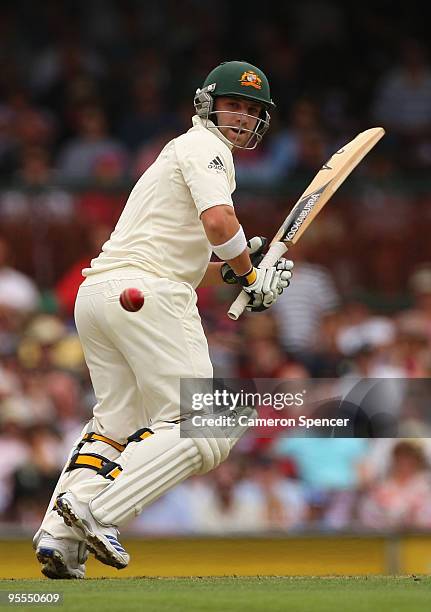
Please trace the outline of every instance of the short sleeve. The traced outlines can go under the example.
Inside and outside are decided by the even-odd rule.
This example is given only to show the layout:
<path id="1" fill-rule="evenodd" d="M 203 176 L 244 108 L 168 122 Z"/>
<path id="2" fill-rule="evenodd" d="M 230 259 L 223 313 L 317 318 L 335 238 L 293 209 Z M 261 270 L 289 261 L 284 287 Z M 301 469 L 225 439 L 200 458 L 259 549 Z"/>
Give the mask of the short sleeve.
<path id="1" fill-rule="evenodd" d="M 232 196 L 232 181 L 233 163 L 230 151 L 220 143 L 220 145 L 209 143 L 205 140 L 200 141 L 196 138 L 187 142 L 177 142 L 176 147 L 178 162 L 186 184 L 189 188 L 199 214 L 214 206 L 221 205 L 233 205 Z"/>

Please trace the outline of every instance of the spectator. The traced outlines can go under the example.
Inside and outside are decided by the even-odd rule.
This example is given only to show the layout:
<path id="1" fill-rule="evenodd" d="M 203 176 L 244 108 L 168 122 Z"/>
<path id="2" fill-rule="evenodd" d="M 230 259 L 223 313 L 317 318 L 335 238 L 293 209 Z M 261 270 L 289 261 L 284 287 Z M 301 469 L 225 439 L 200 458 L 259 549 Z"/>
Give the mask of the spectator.
<path id="1" fill-rule="evenodd" d="M 358 483 L 358 469 L 366 455 L 368 444 L 366 439 L 334 438 L 318 438 L 292 437 L 280 439 L 274 447 L 274 452 L 277 457 L 283 457 L 288 456 L 295 460 L 299 477 L 310 489 L 319 490 L 333 490 L 353 489 Z"/>
<path id="2" fill-rule="evenodd" d="M 289 295 L 282 295 L 275 305 L 273 309 L 280 331 L 280 341 L 284 349 L 307 367 L 313 372 L 313 364 L 319 348 L 316 343 L 322 318 L 337 308 L 339 299 L 337 290 L 330 272 L 322 266 L 309 263 L 301 252 L 304 247 L 295 247 L 295 272 L 289 290 Z"/>
<path id="3" fill-rule="evenodd" d="M 131 151 L 135 151 L 144 146 L 150 141 L 158 142 L 162 134 L 166 136 L 171 133 L 180 131 L 179 121 L 173 109 L 165 110 L 161 89 L 157 81 L 146 75 L 140 75 L 133 80 L 132 87 L 132 106 L 125 115 L 118 132 L 119 136 Z"/>
<path id="4" fill-rule="evenodd" d="M 10 251 L 9 246 L 5 239 L 0 236 L 0 314 L 7 318 L 15 313 L 18 316 L 25 317 L 35 311 L 39 303 L 39 293 L 33 281 L 10 265 Z"/>
<path id="5" fill-rule="evenodd" d="M 371 485 L 364 495 L 359 507 L 359 520 L 361 525 L 368 528 L 383 529 L 392 529 L 431 528 L 431 472 L 422 447 L 416 442 L 407 440 L 398 442 L 392 450 L 392 459 L 388 474 L 381 481 Z"/>
<path id="6" fill-rule="evenodd" d="M 384 74 L 378 86 L 377 93 L 374 103 L 373 113 L 376 120 L 389 130 L 410 136 L 428 133 L 431 127 L 431 71 L 424 47 L 416 40 L 404 40 L 401 46 L 402 51 L 400 63 Z"/>
<path id="7" fill-rule="evenodd" d="M 36 371 L 40 374 L 49 373 L 52 368 L 57 368 L 74 372 L 81 372 L 84 364 L 82 349 L 75 328 L 69 329 L 56 315 L 38 314 L 31 322 L 24 331 L 22 340 L 18 348 L 18 357 L 21 364 L 29 371 Z M 45 390 L 49 388 L 46 379 L 43 383 Z"/>
<path id="8" fill-rule="evenodd" d="M 32 189 L 39 190 L 42 188 L 47 188 L 51 186 L 53 179 L 53 170 L 50 161 L 48 150 L 38 146 L 30 146 L 22 151 L 21 164 L 16 173 L 16 179 L 19 187 L 26 189 Z"/>
<path id="9" fill-rule="evenodd" d="M 105 72 L 104 62 L 99 54 L 76 38 L 65 22 L 71 17 L 65 13 L 63 25 L 61 34 L 48 45 L 39 45 L 36 54 L 31 57 L 31 68 L 29 82 L 32 90 L 38 99 L 56 109 L 57 113 L 61 113 L 71 83 L 76 83 L 77 79 L 89 78 L 102 80 Z"/>
<path id="10" fill-rule="evenodd" d="M 44 500 L 49 497 L 54 487 L 61 469 L 61 442 L 57 433 L 47 425 L 39 425 L 28 429 L 25 432 L 30 452 L 26 460 L 18 466 L 13 476 L 13 490 L 10 506 L 10 511 L 14 516 L 14 520 L 26 526 L 32 525 L 36 526 L 40 516 L 44 510 Z"/>
<path id="11" fill-rule="evenodd" d="M 97 255 L 100 251 L 103 245 L 109 238 L 111 227 L 103 224 L 88 227 L 88 242 L 87 253 L 72 265 L 58 281 L 54 289 L 55 296 L 60 312 L 70 318 L 73 316 L 74 306 L 77 292 L 79 287 L 83 280 L 82 269 L 88 266 L 92 257 Z"/>
<path id="12" fill-rule="evenodd" d="M 3 104 L 0 104 L 0 174 L 4 180 L 10 181 L 10 177 L 14 175 L 17 169 L 24 150 L 33 147 L 39 147 L 49 149 L 53 144 L 57 135 L 57 123 L 49 110 L 35 106 L 32 102 L 26 87 L 14 87 L 5 98 Z"/>
<path id="13" fill-rule="evenodd" d="M 27 415 L 22 412 L 19 415 L 19 410 L 11 411 L 7 408 L 6 403 L 0 399 L 0 455 L 2 462 L 2 470 L 0 476 L 0 516 L 6 512 L 10 506 L 13 493 L 12 488 L 13 475 L 18 468 L 26 462 L 30 454 L 30 450 L 26 439 L 25 430 L 27 422 Z"/>
<path id="14" fill-rule="evenodd" d="M 92 106 L 83 107 L 78 116 L 77 137 L 67 142 L 60 152 L 58 170 L 61 180 L 71 181 L 91 179 L 98 162 L 102 156 L 110 155 L 116 156 L 121 163 L 124 171 L 127 158 L 124 147 L 108 134 L 107 122 L 104 112 L 100 107 Z"/>
<path id="15" fill-rule="evenodd" d="M 402 313 L 396 318 L 401 331 L 407 333 L 419 334 L 431 342 L 431 263 L 422 263 L 412 273 L 409 279 L 409 285 L 413 298 L 413 304 L 411 308 Z"/>
<path id="16" fill-rule="evenodd" d="M 260 457 L 253 461 L 251 459 L 247 475 L 241 476 L 240 466 L 232 462 L 221 467 L 203 483 L 196 484 L 195 490 L 196 496 L 194 504 L 197 530 L 223 533 L 247 531 L 248 532 L 292 529 L 301 527 L 306 513 L 306 507 L 302 487 L 300 483 L 284 478 L 276 461 L 266 457 Z"/>
<path id="17" fill-rule="evenodd" d="M 296 465 L 297 474 L 304 485 L 306 498 L 309 505 L 309 511 L 308 522 L 311 527 L 332 528 L 344 528 L 350 524 L 351 512 L 355 502 L 355 489 L 360 483 L 360 468 L 367 454 L 368 443 L 366 439 L 356 438 L 322 438 L 291 437 L 280 438 L 273 448 L 274 455 L 280 459 L 290 458 Z"/>
<path id="18" fill-rule="evenodd" d="M 298 378 L 306 378 L 308 373 L 304 366 L 287 357 L 276 339 L 271 339 L 255 339 L 247 343 L 247 352 L 244 359 L 244 363 L 240 371 L 241 377 L 246 378 L 277 378 L 281 379 Z"/>
<path id="19" fill-rule="evenodd" d="M 398 143 L 400 152 L 399 163 L 411 172 L 418 171 L 422 166 L 429 167 L 431 160 L 431 70 L 424 46 L 415 40 L 405 40 L 402 45 L 402 54 L 400 64 L 386 73 L 379 84 L 373 110 L 373 114 L 377 121 L 386 127 L 390 132 L 394 141 Z"/>
<path id="20" fill-rule="evenodd" d="M 369 366 L 366 371 L 359 373 L 362 375 L 371 377 L 373 376 L 378 377 L 387 375 L 383 369 L 386 365 L 383 360 L 382 356 L 387 348 L 391 346 L 395 338 L 396 331 L 394 322 L 387 317 L 379 316 L 372 314 L 367 306 L 359 301 L 351 300 L 344 305 L 342 312 L 344 323 L 341 324 L 336 339 L 339 350 L 343 355 L 351 356 L 356 354 L 366 347 L 369 354 L 374 353 L 373 369 Z M 399 369 L 392 374 L 402 376 L 403 372 Z"/>

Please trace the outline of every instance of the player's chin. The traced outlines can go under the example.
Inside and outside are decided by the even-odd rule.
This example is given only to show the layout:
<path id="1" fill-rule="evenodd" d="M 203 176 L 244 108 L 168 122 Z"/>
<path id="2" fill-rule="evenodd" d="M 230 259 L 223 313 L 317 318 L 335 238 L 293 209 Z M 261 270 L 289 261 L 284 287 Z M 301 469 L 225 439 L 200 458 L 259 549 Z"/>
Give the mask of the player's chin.
<path id="1" fill-rule="evenodd" d="M 228 139 L 236 146 L 244 146 L 247 142 L 249 139 L 249 134 L 246 132 L 242 132 L 233 128 L 230 128 L 229 131 L 228 135 Z"/>

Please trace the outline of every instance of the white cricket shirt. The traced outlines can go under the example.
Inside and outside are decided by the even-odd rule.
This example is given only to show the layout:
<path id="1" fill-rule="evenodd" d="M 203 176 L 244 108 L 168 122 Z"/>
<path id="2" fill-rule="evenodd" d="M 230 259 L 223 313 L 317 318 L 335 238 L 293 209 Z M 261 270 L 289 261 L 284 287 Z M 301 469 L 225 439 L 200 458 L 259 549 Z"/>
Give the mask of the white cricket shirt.
<path id="1" fill-rule="evenodd" d="M 101 254 L 90 262 L 91 267 L 83 269 L 84 276 L 132 265 L 159 277 L 181 282 L 186 282 L 196 288 L 204 275 L 211 257 L 211 248 L 199 215 L 208 208 L 219 205 L 233 205 L 231 194 L 235 189 L 235 173 L 230 144 L 217 129 L 207 130 L 199 116 L 193 116 L 193 127 L 184 134 L 170 141 L 163 149 L 155 162 L 146 171 L 134 186 L 110 239 L 103 245 Z"/>

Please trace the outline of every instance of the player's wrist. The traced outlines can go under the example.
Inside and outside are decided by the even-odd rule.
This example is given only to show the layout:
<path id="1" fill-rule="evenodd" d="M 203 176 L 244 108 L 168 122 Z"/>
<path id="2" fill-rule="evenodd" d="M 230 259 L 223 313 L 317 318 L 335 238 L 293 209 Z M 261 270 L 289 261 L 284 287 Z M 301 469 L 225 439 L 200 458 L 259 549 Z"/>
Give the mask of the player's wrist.
<path id="1" fill-rule="evenodd" d="M 242 287 L 246 289 L 251 286 L 256 282 L 257 278 L 257 269 L 253 266 L 252 265 L 248 272 L 242 275 L 236 275 L 237 281 Z"/>

